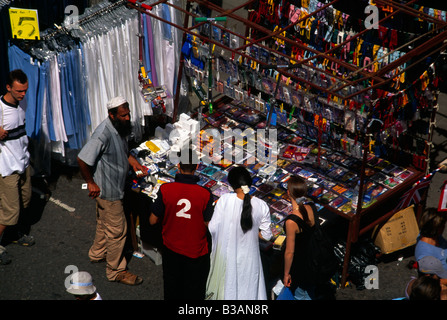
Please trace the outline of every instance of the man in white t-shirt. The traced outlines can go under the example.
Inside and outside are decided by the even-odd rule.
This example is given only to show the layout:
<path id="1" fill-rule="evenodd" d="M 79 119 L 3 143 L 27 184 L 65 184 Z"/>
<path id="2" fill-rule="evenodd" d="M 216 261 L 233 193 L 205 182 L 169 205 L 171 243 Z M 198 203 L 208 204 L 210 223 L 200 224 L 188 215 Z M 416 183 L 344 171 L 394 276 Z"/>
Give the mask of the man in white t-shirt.
<path id="1" fill-rule="evenodd" d="M 28 139 L 25 128 L 25 104 L 20 102 L 24 100 L 28 87 L 28 80 L 26 74 L 21 70 L 14 70 L 9 73 L 6 87 L 7 91 L 5 95 L 0 97 L 0 241 L 7 226 L 16 225 L 18 221 L 20 210 L 27 207 L 30 202 L 32 193 L 30 171 L 30 155 L 28 149 Z M 7 264 L 11 262 L 4 247 L 0 246 L 0 264 Z M 35 241 L 29 236 L 25 235 L 16 242 L 23 245 L 32 245 Z"/>

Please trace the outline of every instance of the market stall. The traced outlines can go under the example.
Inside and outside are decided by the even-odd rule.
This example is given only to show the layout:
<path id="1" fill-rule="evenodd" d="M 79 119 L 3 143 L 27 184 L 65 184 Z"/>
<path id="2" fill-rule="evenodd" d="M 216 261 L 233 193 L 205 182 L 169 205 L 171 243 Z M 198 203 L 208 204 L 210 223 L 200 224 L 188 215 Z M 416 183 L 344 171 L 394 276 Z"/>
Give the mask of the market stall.
<path id="1" fill-rule="evenodd" d="M 275 239 L 269 245 L 276 249 L 281 249 L 282 222 L 289 212 L 290 204 L 285 196 L 285 183 L 292 173 L 309 180 L 309 197 L 321 209 L 344 221 L 339 229 L 346 243 L 342 264 L 341 284 L 346 282 L 352 244 L 398 211 L 401 197 L 430 172 L 428 161 L 437 108 L 438 80 L 435 62 L 446 46 L 446 8 L 435 8 L 415 0 L 405 3 L 378 1 L 282 1 L 250 0 L 230 8 L 207 1 L 144 1 L 120 0 L 100 3 L 80 16 L 78 29 L 65 24 L 44 32 L 40 41 L 12 41 L 8 48 L 10 69 L 24 68 L 34 75 L 28 94 L 36 101 L 28 113 L 27 132 L 37 143 L 36 154 L 43 171 L 48 167 L 49 154 L 58 156 L 69 163 L 99 122 L 106 117 L 105 102 L 119 92 L 129 98 L 134 125 L 135 156 L 150 169 L 150 175 L 142 180 L 135 179 L 133 187 L 148 199 L 155 196 L 159 186 L 172 180 L 176 172 L 177 152 L 192 144 L 202 156 L 198 173 L 202 185 L 209 187 L 216 198 L 230 190 L 225 180 L 228 170 L 235 164 L 243 164 L 253 173 L 254 181 L 251 193 L 265 200 L 270 206 Z M 170 120 L 158 126 L 146 141 L 147 116 L 162 115 Z M 197 96 L 198 104 L 186 109 L 189 92 Z M 422 209 L 424 194 L 417 203 L 417 213 Z"/>
<path id="2" fill-rule="evenodd" d="M 364 0 L 353 6 L 343 1 L 309 1 L 296 3 L 249 1 L 231 9 L 224 9 L 208 1 L 187 1 L 187 10 L 164 3 L 180 10 L 186 15 L 182 26 L 171 24 L 184 32 L 182 45 L 181 71 L 187 76 L 200 101 L 197 115 L 191 114 L 200 123 L 200 137 L 214 127 L 222 138 L 226 132 L 237 129 L 249 135 L 246 130 L 277 129 L 277 135 L 271 145 L 263 139 L 254 139 L 268 149 L 269 158 L 263 156 L 249 163 L 250 156 L 243 157 L 243 162 L 252 172 L 256 182 L 251 193 L 265 199 L 271 207 L 273 227 L 276 235 L 281 234 L 281 222 L 291 206 L 284 197 L 284 182 L 289 174 L 298 174 L 308 179 L 311 188 L 308 196 L 323 207 L 349 221 L 346 235 L 346 253 L 343 261 L 342 283 L 346 281 L 351 247 L 363 235 L 395 213 L 400 197 L 430 172 L 427 161 L 430 154 L 431 136 L 437 110 L 437 78 L 434 63 L 445 44 L 446 22 L 441 13 L 444 11 L 415 5 L 416 1 L 411 1 L 405 5 L 378 1 L 373 4 L 379 14 L 376 18 L 377 28 L 365 26 L 367 17 L 363 9 L 371 4 Z M 227 147 L 234 157 L 230 164 L 214 158 L 215 162 L 198 170 L 204 184 L 211 188 L 217 198 L 225 187 L 224 174 L 236 157 L 235 152 L 254 155 L 253 144 L 243 141 L 240 150 L 230 143 Z M 217 15 L 213 19 L 191 8 L 196 3 L 213 11 Z M 150 10 L 143 8 L 136 1 L 128 5 L 152 17 Z M 213 100 L 213 96 L 205 93 L 212 87 L 219 97 L 222 95 L 230 99 Z M 232 27 L 232 20 L 245 27 L 244 33 Z M 208 155 L 207 143 L 198 143 L 200 151 Z M 222 155 L 225 153 L 225 141 L 222 141 Z M 219 17 L 226 17 L 223 23 L 218 23 Z M 417 203 L 420 211 L 423 200 Z"/>

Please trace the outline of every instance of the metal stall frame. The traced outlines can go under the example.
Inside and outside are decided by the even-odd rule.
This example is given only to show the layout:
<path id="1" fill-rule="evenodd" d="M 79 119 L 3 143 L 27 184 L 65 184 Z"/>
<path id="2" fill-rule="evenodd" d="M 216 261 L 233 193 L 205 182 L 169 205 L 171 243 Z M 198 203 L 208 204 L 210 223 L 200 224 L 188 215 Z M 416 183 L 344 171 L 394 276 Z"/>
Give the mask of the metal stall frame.
<path id="1" fill-rule="evenodd" d="M 369 30 L 365 28 L 351 37 L 325 51 L 318 51 L 282 35 L 283 32 L 297 25 L 310 17 L 314 17 L 321 11 L 337 3 L 342 0 L 329 0 L 316 10 L 298 19 L 293 23 L 274 31 L 268 29 L 237 14 L 238 9 L 249 8 L 256 0 L 249 0 L 233 8 L 226 10 L 209 1 L 201 0 L 186 0 L 186 9 L 179 7 L 165 0 L 154 2 L 148 6 L 141 1 L 129 0 L 127 6 L 151 17 L 157 19 L 183 31 L 183 44 L 188 34 L 192 35 L 204 42 L 222 49 L 238 57 L 255 62 L 263 68 L 275 68 L 279 73 L 287 78 L 291 78 L 309 88 L 313 88 L 330 96 L 348 100 L 387 85 L 394 78 L 385 78 L 387 73 L 405 64 L 404 68 L 399 71 L 398 75 L 414 67 L 421 61 L 430 56 L 435 56 L 447 48 L 447 22 L 433 17 L 410 7 L 419 0 L 411 0 L 404 4 L 388 0 L 374 0 L 378 4 L 392 8 L 391 13 L 380 19 L 379 24 L 384 22 L 399 13 L 431 23 L 433 28 L 366 65 L 360 67 L 332 56 L 331 53 L 360 37 Z M 390 218 L 396 211 L 390 210 L 361 229 L 361 218 L 380 208 L 380 200 L 366 208 L 362 208 L 362 201 L 364 190 L 366 155 L 370 139 L 370 132 L 365 132 L 363 144 L 364 153 L 360 178 L 359 199 L 356 212 L 352 214 L 346 214 L 332 208 L 328 208 L 349 221 L 341 283 L 343 287 L 347 280 L 352 244 L 358 241 L 359 236 L 363 235 L 374 227 Z M 195 30 L 206 21 L 190 26 L 190 18 L 200 17 L 191 11 L 193 4 L 201 5 L 213 11 L 216 17 L 229 17 L 246 26 L 245 35 L 238 34 L 222 25 L 209 21 L 210 25 L 221 29 L 244 40 L 244 45 L 237 48 L 231 48 L 218 41 L 204 36 Z M 289 71 L 300 64 L 336 79 L 341 85 L 333 85 L 328 88 L 324 88 Z M 245 49 L 253 45 L 257 46 L 293 62 L 293 65 L 283 66 L 272 66 L 249 55 Z M 266 46 L 261 42 L 272 38 L 279 39 L 291 46 L 314 54 L 308 58 L 297 60 L 287 54 Z M 151 13 L 151 8 L 160 4 L 166 4 L 184 13 L 184 22 L 181 26 L 165 20 Z M 345 68 L 350 73 L 343 77 L 333 74 L 310 63 L 310 60 L 320 57 Z M 407 47 L 417 45 L 399 58 L 373 72 L 367 71 L 368 67 L 403 47 Z M 412 178 L 387 193 L 387 199 L 394 199 L 403 193 L 428 172 L 428 164 L 424 172 L 416 172 Z M 185 59 L 182 52 L 180 59 L 176 94 L 175 95 L 173 121 L 176 121 L 180 87 Z M 368 80 L 370 85 L 359 91 L 346 95 L 342 94 L 342 89 Z M 257 39 L 251 39 L 247 37 L 249 29 L 256 30 L 266 35 Z M 437 108 L 434 108 L 431 123 L 434 123 L 434 119 Z M 429 140 L 434 126 L 430 125 Z M 428 140 L 427 149 L 432 142 Z M 406 62 L 412 62 L 407 67 Z M 422 209 L 419 205 L 418 212 Z"/>

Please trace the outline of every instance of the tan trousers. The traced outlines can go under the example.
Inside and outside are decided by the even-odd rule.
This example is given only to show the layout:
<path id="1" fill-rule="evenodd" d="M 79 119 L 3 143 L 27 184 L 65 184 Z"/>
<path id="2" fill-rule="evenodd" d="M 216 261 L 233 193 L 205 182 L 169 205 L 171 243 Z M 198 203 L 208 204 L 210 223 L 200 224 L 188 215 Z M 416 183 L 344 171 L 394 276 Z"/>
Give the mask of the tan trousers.
<path id="1" fill-rule="evenodd" d="M 0 175 L 0 224 L 6 226 L 16 225 L 18 221 L 21 208 L 27 208 L 31 200 L 32 193 L 31 178 L 31 169 L 29 165 L 23 174 L 14 174 L 4 177 Z"/>
<path id="2" fill-rule="evenodd" d="M 127 262 L 123 254 L 123 250 L 125 245 L 127 232 L 127 224 L 123 206 L 122 200 L 113 201 L 109 201 L 98 198 L 96 198 L 97 204 L 97 220 L 96 233 L 94 242 L 89 251 L 89 258 L 93 261 L 97 261 L 105 258 L 107 263 L 106 274 L 109 281 L 114 281 L 119 272 L 126 270 Z"/>

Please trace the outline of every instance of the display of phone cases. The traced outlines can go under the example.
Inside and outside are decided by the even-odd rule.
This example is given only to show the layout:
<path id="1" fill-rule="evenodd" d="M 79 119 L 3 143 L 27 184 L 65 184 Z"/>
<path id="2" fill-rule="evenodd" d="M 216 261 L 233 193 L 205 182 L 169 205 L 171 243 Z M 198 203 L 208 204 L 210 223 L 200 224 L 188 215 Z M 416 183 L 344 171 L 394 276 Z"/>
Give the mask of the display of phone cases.
<path id="1" fill-rule="evenodd" d="M 331 203 L 330 201 L 329 205 L 335 208 L 338 208 L 344 204 L 348 202 L 348 199 L 345 198 L 341 196 L 337 198 L 335 198 Z"/>
<path id="2" fill-rule="evenodd" d="M 217 168 L 219 167 L 212 166 L 208 166 L 202 170 L 201 173 L 209 177 L 210 177 L 221 169 Z"/>
<path id="3" fill-rule="evenodd" d="M 208 182 L 203 185 L 204 187 L 212 189 L 211 188 L 218 183 L 217 182 L 217 181 L 210 179 Z"/>
<path id="4" fill-rule="evenodd" d="M 397 177 L 400 179 L 404 180 L 408 178 L 414 174 L 415 173 L 409 170 L 405 170 Z"/>
<path id="5" fill-rule="evenodd" d="M 337 198 L 337 194 L 335 192 L 329 191 L 320 196 L 319 200 L 323 203 L 325 204 L 329 204 L 330 202 L 336 198 Z"/>
<path id="6" fill-rule="evenodd" d="M 267 194 L 275 188 L 272 185 L 268 184 L 261 184 L 257 189 L 261 192 L 265 194 Z"/>
<path id="7" fill-rule="evenodd" d="M 198 185 L 203 186 L 211 180 L 207 177 L 203 175 L 199 175 L 199 179 L 200 179 L 197 183 Z"/>
<path id="8" fill-rule="evenodd" d="M 213 194 L 219 197 L 223 196 L 222 195 L 230 192 L 230 189 L 225 185 L 215 185 L 218 187 L 213 190 L 212 191 Z"/>
<path id="9" fill-rule="evenodd" d="M 337 208 L 344 213 L 348 214 L 352 212 L 353 210 L 352 202 L 350 201 L 347 202 Z"/>
<path id="10" fill-rule="evenodd" d="M 346 113 L 336 108 L 326 109 L 314 101 L 307 101 L 308 107 L 298 105 L 291 122 L 287 113 L 282 114 L 285 123 L 277 123 L 277 160 L 267 164 L 264 159 L 257 157 L 257 140 L 255 134 L 251 140 L 244 139 L 240 141 L 222 141 L 222 158 L 225 150 L 229 151 L 232 157 L 229 161 L 212 164 L 199 163 L 196 173 L 200 180 L 198 184 L 210 189 L 216 199 L 232 190 L 228 183 L 228 173 L 233 166 L 237 156 L 243 156 L 237 163 L 245 166 L 253 178 L 249 194 L 264 200 L 269 205 L 273 224 L 280 223 L 291 210 L 291 205 L 287 191 L 287 181 L 291 175 L 297 175 L 305 179 L 310 187 L 306 196 L 315 201 L 320 208 L 329 206 L 347 214 L 356 213 L 360 177 L 359 173 L 362 168 L 361 152 L 356 156 L 352 150 L 358 145 L 362 146 L 361 142 L 354 141 L 354 137 L 343 137 L 335 124 L 341 120 L 339 127 L 343 127 L 351 133 L 359 124 L 354 111 Z M 247 94 L 241 89 L 233 90 L 231 94 L 238 96 L 240 101 L 220 105 L 211 113 L 204 115 L 205 128 L 217 129 L 224 134 L 236 129 L 244 132 L 250 128 L 255 131 L 266 127 L 266 114 L 261 112 L 255 105 L 264 100 L 254 96 L 250 105 L 247 98 L 240 96 Z M 372 153 L 367 153 L 362 208 L 370 206 L 380 197 L 413 175 L 414 171 L 389 162 Z M 313 112 L 318 109 L 328 120 L 328 115 L 332 122 L 320 132 L 314 125 Z M 163 173 L 174 177 L 178 170 L 176 166 L 171 168 Z M 274 83 L 262 80 L 262 84 L 272 91 Z M 341 139 L 350 146 L 344 151 L 340 149 Z M 288 91 L 292 99 L 298 100 L 300 96 L 292 91 Z M 278 113 L 282 110 L 279 105 L 272 105 Z M 319 136 L 323 144 L 316 141 Z M 340 151 L 333 152 L 333 146 Z M 200 150 L 207 145 L 203 143 Z M 285 95 L 280 91 L 279 96 Z"/>
<path id="11" fill-rule="evenodd" d="M 389 177 L 382 183 L 387 187 L 392 189 L 393 188 L 394 188 L 401 183 L 402 183 L 402 180 L 396 177 Z"/>
<path id="12" fill-rule="evenodd" d="M 318 187 L 312 188 L 309 192 L 309 196 L 314 197 L 312 198 L 317 198 L 324 194 L 327 190 L 320 186 L 316 186 Z"/>
<path id="13" fill-rule="evenodd" d="M 348 190 L 345 186 L 341 185 L 340 185 L 336 184 L 338 185 L 333 186 L 331 190 L 334 191 L 339 194 L 342 194 Z"/>
<path id="14" fill-rule="evenodd" d="M 291 204 L 283 199 L 281 199 L 272 204 L 271 208 L 279 212 L 285 211 L 285 209 L 289 206 L 291 206 Z"/>
<path id="15" fill-rule="evenodd" d="M 176 177 L 175 176 L 179 171 L 178 167 L 177 166 L 173 166 L 175 167 L 170 168 L 167 172 L 168 175 L 172 177 Z"/>

